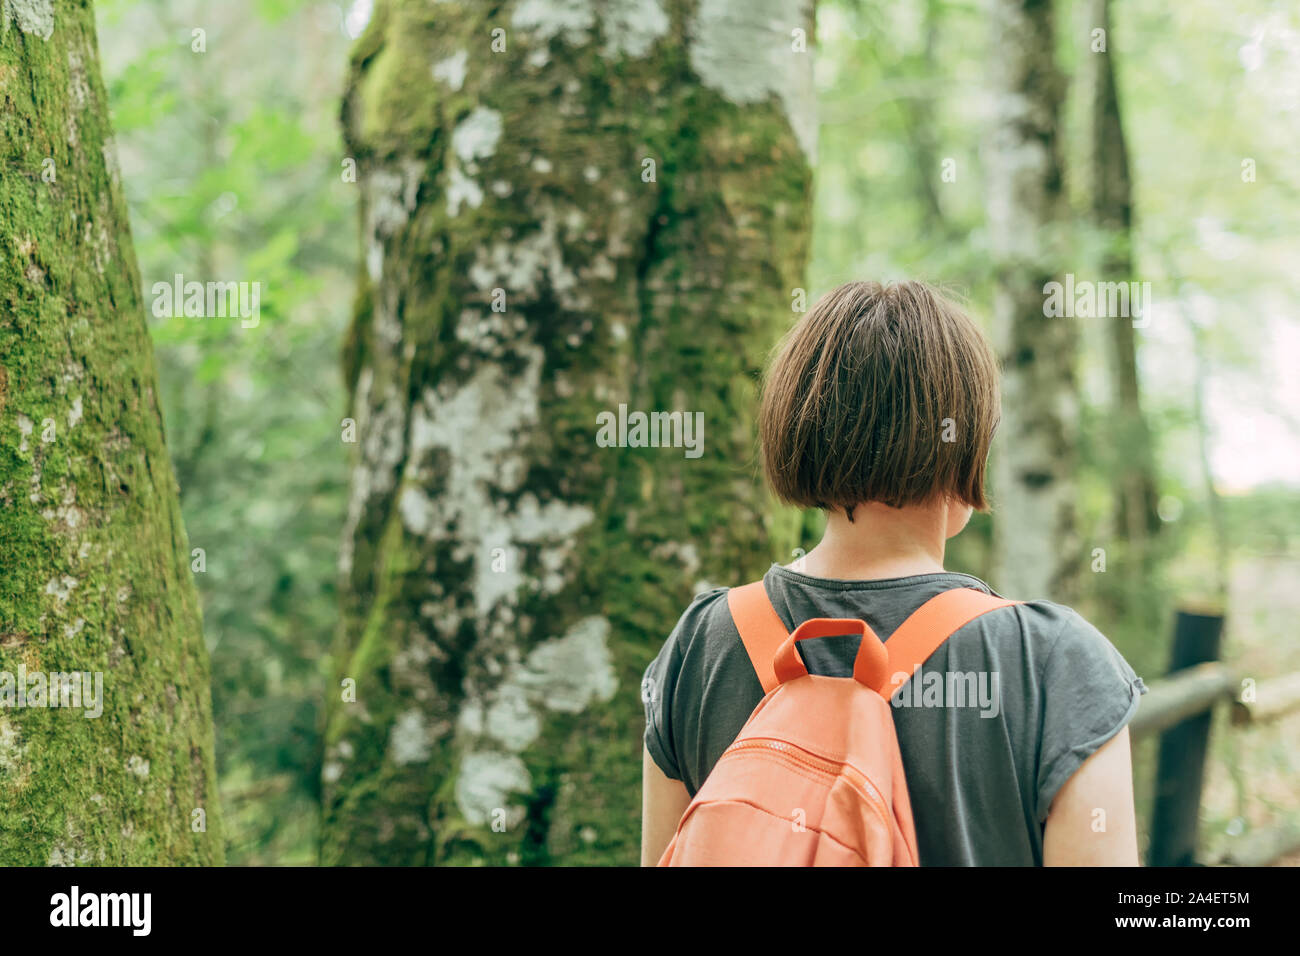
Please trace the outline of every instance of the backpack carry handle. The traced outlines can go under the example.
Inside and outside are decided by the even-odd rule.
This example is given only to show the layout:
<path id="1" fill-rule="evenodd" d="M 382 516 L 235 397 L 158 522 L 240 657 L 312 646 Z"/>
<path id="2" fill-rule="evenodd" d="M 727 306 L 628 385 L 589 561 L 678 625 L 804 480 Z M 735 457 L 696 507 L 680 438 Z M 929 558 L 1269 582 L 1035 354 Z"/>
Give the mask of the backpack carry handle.
<path id="1" fill-rule="evenodd" d="M 804 639 L 842 635 L 859 634 L 861 639 L 854 665 L 854 680 L 874 690 L 883 684 L 887 675 L 889 657 L 884 645 L 863 619 L 814 618 L 804 622 L 782 643 L 776 654 L 773 664 L 777 682 L 781 683 L 809 675 L 806 667 L 796 651 L 795 644 Z"/>
<path id="2" fill-rule="evenodd" d="M 968 622 L 992 610 L 1020 603 L 973 588 L 947 589 L 924 603 L 891 635 L 887 645 L 878 640 L 867 641 L 864 635 L 874 634 L 861 619 L 811 619 L 790 635 L 771 603 L 762 580 L 728 590 L 727 603 L 740 638 L 764 694 L 771 693 L 781 682 L 808 674 L 794 647 L 794 641 L 806 637 L 859 633 L 864 634 L 854 666 L 854 678 L 874 688 L 887 700 L 946 639 Z M 776 674 L 775 664 L 778 659 L 784 661 L 782 677 Z M 883 664 L 877 659 L 884 653 Z"/>

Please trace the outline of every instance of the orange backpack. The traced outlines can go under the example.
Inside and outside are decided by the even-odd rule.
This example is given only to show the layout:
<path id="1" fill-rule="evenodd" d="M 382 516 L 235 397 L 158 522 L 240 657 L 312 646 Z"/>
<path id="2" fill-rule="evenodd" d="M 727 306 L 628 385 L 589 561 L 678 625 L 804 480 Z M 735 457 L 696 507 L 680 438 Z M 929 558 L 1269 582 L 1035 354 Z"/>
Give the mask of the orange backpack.
<path id="1" fill-rule="evenodd" d="M 967 588 L 949 589 L 926 602 L 883 644 L 863 619 L 811 619 L 788 635 L 760 581 L 728 591 L 729 609 L 765 694 L 733 743 L 725 750 L 684 813 L 675 835 L 659 862 L 659 866 L 917 866 L 918 858 L 913 817 L 889 701 L 895 690 L 956 630 L 987 611 L 1017 603 Z M 862 634 L 852 679 L 810 675 L 795 648 L 798 640 L 845 634 Z"/>

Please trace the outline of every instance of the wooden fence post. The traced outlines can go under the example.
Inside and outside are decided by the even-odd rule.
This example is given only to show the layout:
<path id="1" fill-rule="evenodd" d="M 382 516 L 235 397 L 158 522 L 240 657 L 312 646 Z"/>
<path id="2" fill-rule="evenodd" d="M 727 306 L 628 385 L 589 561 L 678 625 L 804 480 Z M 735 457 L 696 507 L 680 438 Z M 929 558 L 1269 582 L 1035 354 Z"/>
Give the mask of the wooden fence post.
<path id="1" fill-rule="evenodd" d="M 1195 866 L 1200 802 L 1213 708 L 1208 709 L 1166 730 L 1160 740 L 1154 805 L 1148 861 L 1149 866 Z M 1185 609 L 1177 611 L 1169 674 L 1219 658 L 1223 623 L 1222 609 Z"/>

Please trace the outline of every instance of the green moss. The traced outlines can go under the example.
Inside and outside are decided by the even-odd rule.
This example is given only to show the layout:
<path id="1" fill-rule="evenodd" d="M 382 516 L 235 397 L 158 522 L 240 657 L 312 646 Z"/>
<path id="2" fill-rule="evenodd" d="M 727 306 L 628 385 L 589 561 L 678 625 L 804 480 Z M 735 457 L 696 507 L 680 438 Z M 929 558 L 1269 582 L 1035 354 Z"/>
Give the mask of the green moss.
<path id="1" fill-rule="evenodd" d="M 553 39 L 543 67 L 529 61 L 537 43 L 511 29 L 506 54 L 488 53 L 491 27 L 510 23 L 511 7 L 466 5 L 429 28 L 423 4 L 394 0 L 381 6 L 354 64 L 345 113 L 349 152 L 363 161 L 363 219 L 375 196 L 364 180 L 377 169 L 395 171 L 394 157 L 422 157 L 418 204 L 383 245 L 383 274 L 364 298 L 345 364 L 374 376 L 367 415 L 393 393 L 409 405 L 433 390 L 453 391 L 495 365 L 523 390 L 523 371 L 539 353 L 538 420 L 510 438 L 524 477 L 518 487 L 502 478 L 486 488 L 491 508 L 512 516 L 525 497 L 589 508 L 594 518 L 569 539 L 561 588 L 543 590 L 547 544 L 513 541 L 523 585 L 484 616 L 475 605 L 475 568 L 487 544 L 457 522 L 424 538 L 403 525 L 399 489 L 410 486 L 455 512 L 449 452 L 411 448 L 409 420 L 393 424 L 388 437 L 403 448 L 393 487 L 370 495 L 351 541 L 355 567 L 345 584 L 344 620 L 335 654 L 336 675 L 356 678 L 358 702 L 330 701 L 326 741 L 322 862 L 358 864 L 633 863 L 638 854 L 643 672 L 700 582 L 734 584 L 760 576 L 771 557 L 754 444 L 755 383 L 768 349 L 790 319 L 790 291 L 801 284 L 808 248 L 811 172 L 778 102 L 736 107 L 692 77 L 681 28 L 690 4 L 672 3 L 674 28 L 644 59 L 604 59 L 601 42 L 575 47 Z M 606 618 L 617 690 L 613 699 L 571 715 L 534 704 L 541 732 L 518 752 L 531 780 L 530 790 L 507 801 L 523 818 L 504 833 L 465 821 L 454 796 L 464 752 L 502 746 L 461 726 L 465 705 L 487 701 L 513 663 L 591 614 Z M 634 409 L 704 412 L 705 455 L 687 460 L 680 449 L 604 449 L 595 447 L 596 414 L 624 402 Z M 475 106 L 498 112 L 504 130 L 498 145 L 467 174 L 484 190 L 481 205 L 447 210 L 453 130 Z M 429 759 L 396 764 L 389 746 L 397 717 L 412 711 L 428 728 Z M 431 65 L 463 48 L 471 53 L 464 89 L 454 92 L 431 77 Z M 489 262 L 502 265 L 508 312 L 495 314 L 478 272 Z M 503 332 L 466 334 L 458 327 L 464 314 L 509 324 Z M 397 323 L 402 339 L 395 344 L 378 333 L 382 322 Z M 656 160 L 657 182 L 642 182 L 642 159 Z M 364 442 L 360 468 L 375 468 Z"/>
<path id="2" fill-rule="evenodd" d="M 60 5 L 49 41 L 11 27 L 0 36 L 0 141 L 6 173 L 0 180 L 0 360 L 4 392 L 0 416 L 0 671 L 86 672 L 103 674 L 103 714 L 90 720 L 79 710 L 31 707 L 0 710 L 0 734 L 7 757 L 0 759 L 0 863 L 211 864 L 223 859 L 213 760 L 207 661 L 186 543 L 155 390 L 156 381 L 123 196 L 105 163 L 112 150 L 90 6 Z M 206 833 L 191 831 L 193 809 L 206 809 Z M 54 421 L 52 441 L 42 440 L 45 419 Z M 53 159 L 54 180 L 41 176 Z"/>

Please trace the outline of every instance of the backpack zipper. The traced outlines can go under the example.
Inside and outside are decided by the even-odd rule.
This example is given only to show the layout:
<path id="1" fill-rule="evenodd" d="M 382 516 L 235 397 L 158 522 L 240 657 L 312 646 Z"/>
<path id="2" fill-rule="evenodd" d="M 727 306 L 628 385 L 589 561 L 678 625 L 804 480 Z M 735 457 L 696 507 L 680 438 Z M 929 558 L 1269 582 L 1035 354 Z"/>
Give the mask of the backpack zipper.
<path id="1" fill-rule="evenodd" d="M 806 749 L 776 738 L 754 737 L 734 742 L 724 753 L 723 757 L 732 753 L 749 750 L 759 750 L 784 757 L 792 763 L 831 777 L 845 776 L 860 789 L 867 802 L 886 824 L 891 823 L 891 815 L 883 798 L 878 790 L 864 774 L 850 764 L 825 758 Z"/>

